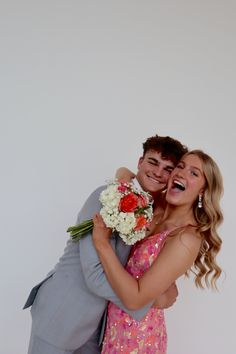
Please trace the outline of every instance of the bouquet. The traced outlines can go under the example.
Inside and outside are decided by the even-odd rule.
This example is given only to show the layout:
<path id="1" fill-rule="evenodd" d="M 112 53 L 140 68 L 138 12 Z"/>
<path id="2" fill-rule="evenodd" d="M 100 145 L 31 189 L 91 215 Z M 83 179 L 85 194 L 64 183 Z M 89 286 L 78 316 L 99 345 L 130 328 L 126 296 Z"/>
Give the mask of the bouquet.
<path id="1" fill-rule="evenodd" d="M 153 210 L 152 206 L 153 202 L 151 195 L 135 187 L 133 183 L 121 182 L 114 180 L 108 184 L 107 188 L 101 192 L 99 199 L 102 205 L 100 212 L 106 226 L 119 233 L 120 236 L 127 245 L 132 245 L 145 237 L 146 230 L 152 219 L 153 215 Z M 77 241 L 93 229 L 93 222 L 91 218 L 90 220 L 86 220 L 74 226 L 69 227 L 67 231 L 73 240 Z"/>

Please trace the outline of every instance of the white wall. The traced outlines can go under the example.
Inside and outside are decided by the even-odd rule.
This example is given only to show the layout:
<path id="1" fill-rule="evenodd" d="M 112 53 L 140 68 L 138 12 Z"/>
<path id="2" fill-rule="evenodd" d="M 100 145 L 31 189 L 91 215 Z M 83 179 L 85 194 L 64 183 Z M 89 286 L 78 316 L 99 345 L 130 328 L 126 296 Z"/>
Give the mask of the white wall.
<path id="1" fill-rule="evenodd" d="M 167 314 L 170 354 L 233 354 L 235 345 L 235 265 L 235 218 L 233 204 L 235 200 L 235 131 L 232 126 L 235 115 L 235 64 L 236 60 L 235 39 L 235 2 L 230 0 L 218 1 L 203 0 L 157 1 L 146 0 L 92 1 L 53 0 L 43 1 L 1 1 L 0 18 L 1 53 L 0 57 L 1 117 L 1 181 L 0 185 L 1 219 L 1 288 L 0 297 L 1 311 L 0 330 L 1 354 L 26 353 L 30 327 L 30 312 L 21 310 L 30 289 L 38 281 L 52 268 L 61 254 L 68 236 L 65 231 L 68 225 L 73 224 L 78 211 L 91 190 L 113 175 L 117 166 L 126 165 L 134 169 L 142 150 L 141 145 L 146 138 L 156 133 L 176 137 L 191 148 L 202 148 L 216 159 L 224 175 L 225 192 L 223 202 L 225 221 L 221 229 L 223 246 L 219 261 L 226 274 L 226 279 L 220 281 L 220 293 L 196 290 L 191 280 L 179 280 L 180 295 L 177 303 Z"/>

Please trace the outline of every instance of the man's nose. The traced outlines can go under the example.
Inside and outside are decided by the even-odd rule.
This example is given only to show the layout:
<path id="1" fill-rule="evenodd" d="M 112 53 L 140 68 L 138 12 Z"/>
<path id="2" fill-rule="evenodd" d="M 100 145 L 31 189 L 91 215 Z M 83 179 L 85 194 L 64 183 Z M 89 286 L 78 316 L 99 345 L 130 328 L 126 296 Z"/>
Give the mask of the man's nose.
<path id="1" fill-rule="evenodd" d="M 155 176 L 160 177 L 163 175 L 164 170 L 162 166 L 156 166 L 153 172 Z"/>

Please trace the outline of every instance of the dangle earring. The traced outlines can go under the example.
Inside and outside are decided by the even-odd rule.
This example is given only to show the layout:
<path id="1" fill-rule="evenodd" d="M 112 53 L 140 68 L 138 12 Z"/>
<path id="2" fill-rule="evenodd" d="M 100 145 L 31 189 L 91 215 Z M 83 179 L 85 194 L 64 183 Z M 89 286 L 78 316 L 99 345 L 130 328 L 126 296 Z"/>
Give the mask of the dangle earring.
<path id="1" fill-rule="evenodd" d="M 202 203 L 202 195 L 199 195 L 198 204 L 198 208 L 202 208 L 203 204 Z"/>

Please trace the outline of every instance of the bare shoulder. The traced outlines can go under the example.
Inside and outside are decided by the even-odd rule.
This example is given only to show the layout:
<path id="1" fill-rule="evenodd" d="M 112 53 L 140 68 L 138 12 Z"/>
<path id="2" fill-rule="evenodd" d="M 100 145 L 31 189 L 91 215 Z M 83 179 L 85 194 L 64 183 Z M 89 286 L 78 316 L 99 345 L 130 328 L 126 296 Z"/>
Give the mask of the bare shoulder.
<path id="1" fill-rule="evenodd" d="M 183 230 L 184 231 L 179 233 L 178 238 L 182 245 L 192 253 L 198 253 L 201 246 L 202 240 L 200 233 L 193 227 L 188 227 Z"/>
<path id="2" fill-rule="evenodd" d="M 201 246 L 202 240 L 200 233 L 193 227 L 186 227 L 178 232 L 172 237 L 171 235 L 169 239 L 168 240 L 168 244 L 172 244 L 174 247 L 183 248 L 192 254 L 193 254 L 197 255 Z"/>

